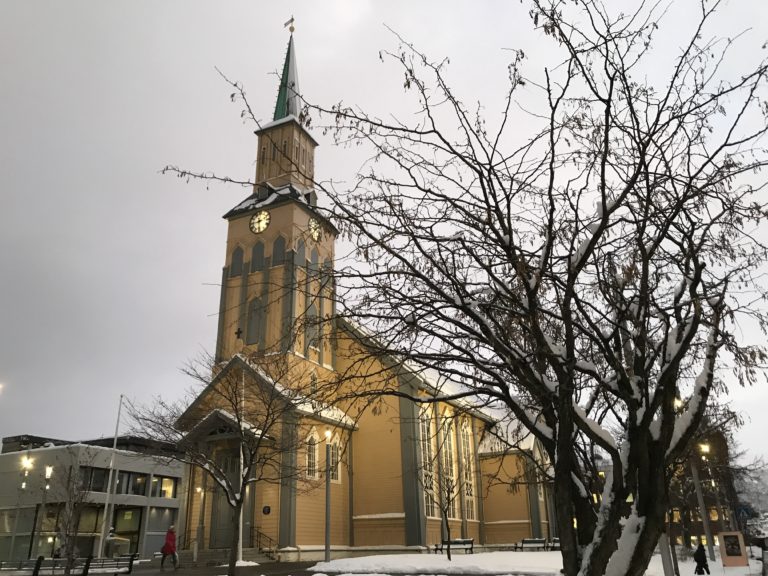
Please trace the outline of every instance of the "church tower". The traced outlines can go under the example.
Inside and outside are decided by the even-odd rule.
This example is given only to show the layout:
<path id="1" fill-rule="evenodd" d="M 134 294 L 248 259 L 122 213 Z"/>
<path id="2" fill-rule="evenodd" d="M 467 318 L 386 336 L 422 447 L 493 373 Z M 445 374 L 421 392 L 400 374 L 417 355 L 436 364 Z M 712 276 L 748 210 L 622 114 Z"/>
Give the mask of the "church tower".
<path id="1" fill-rule="evenodd" d="M 216 355 L 216 361 L 225 361 L 238 353 L 291 353 L 332 370 L 335 360 L 329 329 L 322 320 L 333 314 L 331 275 L 337 229 L 317 210 L 317 197 L 314 187 L 314 155 L 317 142 L 303 125 L 293 34 L 291 34 L 282 71 L 273 120 L 258 129 L 256 173 L 253 193 L 224 215 L 229 222 L 225 263 L 223 270 Z"/>

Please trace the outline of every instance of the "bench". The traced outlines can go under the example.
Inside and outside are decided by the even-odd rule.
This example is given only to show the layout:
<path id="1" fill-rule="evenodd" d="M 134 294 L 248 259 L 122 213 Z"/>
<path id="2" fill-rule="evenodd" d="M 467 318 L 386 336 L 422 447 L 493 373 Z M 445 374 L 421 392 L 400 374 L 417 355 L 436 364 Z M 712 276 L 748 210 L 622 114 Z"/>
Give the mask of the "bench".
<path id="1" fill-rule="evenodd" d="M 553 551 L 557 550 L 558 552 L 560 549 L 560 539 L 558 538 L 553 538 L 549 540 L 548 545 L 548 550 Z"/>
<path id="2" fill-rule="evenodd" d="M 65 558 L 46 558 L 40 556 L 34 560 L 8 561 L 0 562 L 0 573 L 9 576 L 43 576 L 50 574 L 63 573 L 67 563 Z M 135 555 L 130 555 L 111 558 L 100 558 L 96 559 L 89 557 L 84 561 L 76 558 L 71 574 L 78 576 L 87 576 L 91 574 L 131 574 L 134 562 Z"/>
<path id="3" fill-rule="evenodd" d="M 546 539 L 542 538 L 523 538 L 522 540 L 514 544 L 513 550 L 547 550 L 547 543 Z"/>
<path id="4" fill-rule="evenodd" d="M 463 549 L 465 553 L 473 553 L 474 538 L 468 539 L 458 539 L 444 540 L 439 544 L 434 545 L 434 554 L 441 553 L 449 546 L 451 550 Z"/>
<path id="5" fill-rule="evenodd" d="M 82 576 L 87 576 L 90 574 L 131 574 L 136 556 L 133 553 L 128 555 L 120 556 L 109 558 L 96 558 L 88 557 L 83 568 Z"/>

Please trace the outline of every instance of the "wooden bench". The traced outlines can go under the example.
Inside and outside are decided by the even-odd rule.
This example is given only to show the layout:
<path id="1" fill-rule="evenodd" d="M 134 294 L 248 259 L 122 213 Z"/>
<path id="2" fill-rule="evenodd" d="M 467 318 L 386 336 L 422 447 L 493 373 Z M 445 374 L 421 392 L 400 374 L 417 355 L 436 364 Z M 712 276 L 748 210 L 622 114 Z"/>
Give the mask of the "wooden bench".
<path id="1" fill-rule="evenodd" d="M 0 562 L 0 573 L 6 576 L 44 576 L 48 574 L 63 573 L 67 563 L 66 558 L 45 558 L 41 556 L 34 560 L 8 561 Z M 71 574 L 77 576 L 87 576 L 91 574 L 131 574 L 135 558 L 134 554 L 112 558 L 98 558 L 76 559 Z"/>
<path id="2" fill-rule="evenodd" d="M 112 558 L 95 558 L 89 557 L 86 561 L 83 569 L 82 576 L 87 576 L 90 574 L 131 574 L 134 565 L 135 555 L 131 554 L 129 555 L 119 556 Z"/>
<path id="3" fill-rule="evenodd" d="M 547 550 L 547 543 L 546 539 L 542 538 L 523 538 L 522 540 L 514 544 L 513 549 L 517 551 L 528 550 Z"/>
<path id="4" fill-rule="evenodd" d="M 455 550 L 462 549 L 466 555 L 466 553 L 473 553 L 474 538 L 469 539 L 458 539 L 444 540 L 439 544 L 434 545 L 434 554 L 441 553 L 450 545 L 451 550 Z"/>

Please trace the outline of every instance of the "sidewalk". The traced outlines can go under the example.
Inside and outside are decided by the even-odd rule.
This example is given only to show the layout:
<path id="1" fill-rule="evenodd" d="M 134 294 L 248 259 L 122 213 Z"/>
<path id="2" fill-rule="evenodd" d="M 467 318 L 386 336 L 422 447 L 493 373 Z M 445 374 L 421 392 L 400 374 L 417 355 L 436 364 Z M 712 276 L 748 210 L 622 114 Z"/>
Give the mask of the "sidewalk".
<path id="1" fill-rule="evenodd" d="M 306 576 L 310 574 L 306 569 L 317 564 L 316 560 L 309 562 L 267 562 L 254 566 L 237 567 L 237 576 Z M 182 565 L 175 572 L 167 567 L 165 572 L 161 572 L 158 562 L 138 563 L 134 568 L 133 572 L 139 576 L 223 576 L 227 575 L 227 566 L 186 566 Z"/>

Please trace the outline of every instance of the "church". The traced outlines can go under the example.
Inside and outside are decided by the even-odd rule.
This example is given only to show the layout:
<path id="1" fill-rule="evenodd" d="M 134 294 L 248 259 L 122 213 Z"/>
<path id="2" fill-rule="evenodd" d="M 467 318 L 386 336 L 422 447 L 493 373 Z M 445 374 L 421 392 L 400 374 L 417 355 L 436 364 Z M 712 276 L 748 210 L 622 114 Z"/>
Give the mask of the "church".
<path id="1" fill-rule="evenodd" d="M 445 539 L 473 539 L 475 550 L 500 548 L 526 537 L 555 538 L 551 495 L 534 462 L 544 462 L 538 446 L 531 439 L 514 449 L 505 448 L 489 432 L 499 425 L 495 415 L 463 401 L 437 401 L 436 380 L 403 364 L 366 354 L 365 328 L 335 320 L 334 251 L 338 231 L 318 207 L 314 183 L 316 141 L 302 119 L 293 31 L 285 55 L 273 120 L 259 128 L 254 192 L 225 214 L 228 228 L 221 287 L 217 342 L 209 383 L 177 422 L 189 445 L 204 446 L 220 469 L 235 476 L 246 467 L 252 478 L 242 503 L 242 542 L 245 557 L 261 552 L 283 560 L 320 559 L 328 536 L 332 557 L 391 551 L 426 552 Z M 178 523 L 180 549 L 211 556 L 230 549 L 234 527 L 232 501 L 200 466 L 189 466 Z M 233 429 L 248 430 L 246 451 Z M 382 389 L 398 394 L 376 395 Z"/>

